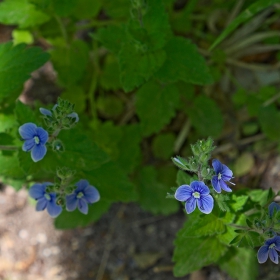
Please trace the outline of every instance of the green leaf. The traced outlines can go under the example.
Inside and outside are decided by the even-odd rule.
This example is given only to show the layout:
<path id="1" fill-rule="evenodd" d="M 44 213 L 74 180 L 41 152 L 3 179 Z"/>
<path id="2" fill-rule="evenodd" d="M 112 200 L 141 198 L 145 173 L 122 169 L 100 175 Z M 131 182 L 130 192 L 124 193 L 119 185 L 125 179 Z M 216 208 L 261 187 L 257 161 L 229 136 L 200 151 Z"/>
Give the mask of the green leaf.
<path id="1" fill-rule="evenodd" d="M 96 169 L 89 171 L 85 173 L 86 178 L 97 188 L 100 194 L 101 198 L 105 200 L 114 202 L 119 201 L 128 202 L 136 200 L 137 196 L 134 186 L 129 180 L 128 176 L 124 172 L 116 163 L 109 162 Z"/>
<path id="2" fill-rule="evenodd" d="M 103 4 L 102 7 L 103 7 L 106 14 L 111 18 L 121 19 L 125 19 L 129 17 L 130 15 L 130 9 L 131 5 L 130 1 L 124 0 L 102 0 Z"/>
<path id="3" fill-rule="evenodd" d="M 139 196 L 139 203 L 143 209 L 148 211 L 154 214 L 161 214 L 166 215 L 174 213 L 178 210 L 179 203 L 175 200 L 170 199 L 166 199 L 166 195 L 169 190 L 169 187 L 162 184 L 157 181 L 157 174 L 155 169 L 151 166 L 147 166 L 140 170 L 137 179 L 137 184 Z"/>
<path id="4" fill-rule="evenodd" d="M 40 48 L 36 47 L 32 47 L 27 49 L 24 44 L 16 45 L 18 46 L 13 47 L 12 42 L 7 42 L 9 43 L 0 44 L 0 83 L 1 85 L 0 100 L 4 97 L 10 96 L 8 97 L 14 100 L 17 96 L 19 94 L 14 91 L 19 91 L 23 85 L 24 82 L 30 77 L 30 73 L 32 72 L 41 66 L 48 60 L 49 56 L 48 54 L 43 52 Z M 24 65 L 24 67 L 21 66 Z"/>
<path id="5" fill-rule="evenodd" d="M 77 5 L 80 0 L 62 0 L 56 1 L 58 0 L 52 0 L 52 3 L 55 13 L 59 16 L 65 17 L 70 15 L 75 9 Z M 90 9 L 90 7 L 87 8 Z M 91 4 L 92 6 L 92 3 Z"/>
<path id="6" fill-rule="evenodd" d="M 28 2 L 28 0 L 6 0 L 0 3 L 0 23 L 7 25 L 17 25 L 21 28 L 27 28 L 37 26 L 48 21 L 50 18 L 48 15 L 36 9 L 34 5 Z"/>
<path id="7" fill-rule="evenodd" d="M 92 34 L 92 37 L 97 40 L 101 42 L 103 46 L 112 52 L 116 54 L 118 54 L 124 42 L 126 42 L 127 38 L 126 30 L 124 25 L 118 25 L 120 26 L 114 25 L 112 25 L 107 27 L 101 28 L 98 29 L 97 32 Z"/>
<path id="8" fill-rule="evenodd" d="M 55 69 L 58 73 L 59 82 L 63 85 L 69 87 L 75 84 L 80 81 L 83 76 L 85 72 L 88 61 L 89 60 L 88 55 L 89 49 L 86 43 L 80 40 L 76 40 L 71 43 L 70 47 L 58 47 L 51 51 L 51 59 L 54 65 Z"/>
<path id="9" fill-rule="evenodd" d="M 244 205 L 245 205 L 248 199 L 248 196 L 246 195 L 237 195 L 233 194 L 232 197 L 232 198 L 234 202 L 230 202 L 230 206 L 232 207 L 235 212 L 242 210 Z"/>
<path id="10" fill-rule="evenodd" d="M 135 124 L 132 125 L 122 126 L 122 137 L 118 143 L 119 153 L 117 160 L 118 165 L 125 171 L 130 174 L 139 164 L 141 158 L 141 154 L 140 145 L 142 139 L 141 136 L 141 131 L 139 125 Z"/>
<path id="11" fill-rule="evenodd" d="M 112 118 L 112 119 L 116 118 L 123 112 L 124 106 L 122 101 L 121 100 L 121 99 L 114 95 L 101 95 L 97 98 L 96 105 L 98 111 L 101 115 L 103 117 L 108 118 Z"/>
<path id="12" fill-rule="evenodd" d="M 34 42 L 34 38 L 31 32 L 26 30 L 24 30 L 14 29 L 12 33 L 13 41 L 15 45 L 17 45 L 22 43 L 29 44 L 33 44 Z"/>
<path id="13" fill-rule="evenodd" d="M 152 133 L 159 132 L 165 125 L 169 123 L 171 119 L 175 114 L 175 110 L 179 103 L 179 93 L 176 86 L 171 84 L 167 85 L 161 85 L 153 81 L 151 81 L 143 86 L 137 91 L 136 100 L 136 111 L 141 121 L 142 130 L 145 136 L 151 135 Z"/>
<path id="14" fill-rule="evenodd" d="M 257 190 L 253 190 L 248 193 L 249 196 L 252 201 L 255 202 L 259 203 L 262 207 L 263 206 L 267 203 L 267 199 L 269 191 L 270 190 L 263 190 L 255 189 Z"/>
<path id="15" fill-rule="evenodd" d="M 9 134 L 1 132 L 0 133 L 0 145 L 12 145 L 13 141 L 13 137 Z"/>
<path id="16" fill-rule="evenodd" d="M 118 62 L 115 56 L 111 55 L 107 55 L 104 62 L 104 66 L 101 73 L 100 79 L 100 83 L 103 88 L 107 90 L 116 90 L 121 88 L 119 66 Z"/>
<path id="17" fill-rule="evenodd" d="M 250 172 L 254 166 L 255 163 L 254 158 L 252 154 L 248 152 L 245 152 L 239 156 L 236 161 L 234 165 L 234 173 L 236 177 L 239 177 L 244 175 Z"/>
<path id="18" fill-rule="evenodd" d="M 185 172 L 181 170 L 178 170 L 177 175 L 176 182 L 178 186 L 185 185 L 190 185 L 190 184 L 192 181 L 192 176 Z"/>
<path id="19" fill-rule="evenodd" d="M 224 121 L 223 120 L 223 116 L 220 109 L 214 101 L 206 96 L 202 95 L 195 98 L 195 99 L 191 107 L 186 110 L 186 112 L 189 116 L 193 125 L 198 131 L 201 136 L 208 136 L 215 137 L 219 136 L 222 131 Z"/>
<path id="20" fill-rule="evenodd" d="M 175 262 L 174 270 L 173 270 L 175 277 L 181 277 L 186 275 L 193 271 L 197 270 L 205 266 L 209 265 L 218 261 L 226 252 L 228 248 L 220 242 L 218 237 L 213 236 L 203 237 L 201 238 L 185 237 L 184 233 L 187 229 L 189 225 L 187 221 L 183 227 L 178 233 L 174 243 L 175 247 L 173 258 L 174 263 Z"/>
<path id="21" fill-rule="evenodd" d="M 0 172 L 0 176 L 4 176 L 15 179 L 22 179 L 25 177 L 24 173 L 20 167 L 16 156 L 10 156 L 2 155 L 0 152 L 0 165 L 1 167 Z"/>
<path id="22" fill-rule="evenodd" d="M 153 140 L 152 145 L 152 149 L 154 154 L 157 158 L 164 159 L 168 159 L 172 156 L 173 152 L 173 148 L 175 140 L 175 135 L 172 133 L 163 133 L 165 134 L 160 134 L 156 136 Z"/>
<path id="23" fill-rule="evenodd" d="M 75 112 L 78 113 L 83 113 L 85 112 L 86 102 L 87 101 L 86 99 L 87 97 L 85 92 L 82 87 L 74 85 L 65 90 L 61 95 L 60 97 L 63 99 L 67 100 L 73 104 L 75 104 Z"/>
<path id="24" fill-rule="evenodd" d="M 258 264 L 256 254 L 257 253 L 253 250 L 241 248 L 237 249 L 233 248 L 231 248 L 227 254 L 218 261 L 218 263 L 221 269 L 228 273 L 228 275 L 234 279 L 239 280 L 254 280 L 257 278 L 258 272 Z"/>
<path id="25" fill-rule="evenodd" d="M 101 7 L 101 0 L 97 0 L 93 1 L 91 0 L 78 0 L 77 2 L 76 0 L 76 5 L 72 14 L 77 18 L 80 19 L 84 20 L 85 19 L 89 19 L 93 18 L 98 15 L 99 12 Z"/>
<path id="26" fill-rule="evenodd" d="M 100 201 L 91 205 L 89 205 L 89 211 L 87 215 L 83 214 L 78 210 L 76 208 L 76 210 L 72 212 L 64 211 L 55 219 L 55 227 L 58 229 L 67 229 L 79 227 L 84 227 L 98 220 L 102 215 L 108 211 L 111 205 L 111 203 L 106 201 L 102 201 L 102 196 Z"/>
<path id="27" fill-rule="evenodd" d="M 279 3 L 279 0 L 258 0 L 260 1 L 256 1 L 235 18 L 226 28 L 222 33 L 214 42 L 211 46 L 210 49 L 211 50 L 214 48 L 222 41 L 231 33 L 241 24 L 253 17 L 254 15 L 267 8 L 277 3 Z"/>
<path id="28" fill-rule="evenodd" d="M 204 58 L 198 52 L 195 45 L 188 40 L 184 38 L 180 37 L 173 37 L 167 44 L 164 49 L 166 53 L 166 59 L 163 65 L 156 74 L 158 78 L 165 82 L 174 82 L 179 80 L 183 80 L 185 82 L 199 85 L 203 85 L 212 83 L 212 78 L 208 67 L 205 62 Z"/>
<path id="29" fill-rule="evenodd" d="M 274 124 L 280 122 L 280 114 L 275 105 L 265 107 L 261 107 L 259 111 L 259 115 L 258 115 L 261 128 L 265 135 L 272 140 L 278 140 L 280 137 L 280 131 L 276 125 Z"/>
<path id="30" fill-rule="evenodd" d="M 19 126 L 23 125 L 23 124 L 31 122 L 32 123 L 38 123 L 38 120 L 35 115 L 31 108 L 27 105 L 26 105 L 19 101 L 17 101 L 16 104 L 14 112 L 15 112 L 17 123 L 18 121 Z"/>
<path id="31" fill-rule="evenodd" d="M 150 51 L 144 51 L 137 49 L 137 47 L 130 43 L 127 43 L 122 46 L 119 56 L 120 75 L 121 83 L 125 91 L 128 92 L 148 81 L 152 76 L 161 66 L 163 64 L 166 57 L 164 50 Z"/>

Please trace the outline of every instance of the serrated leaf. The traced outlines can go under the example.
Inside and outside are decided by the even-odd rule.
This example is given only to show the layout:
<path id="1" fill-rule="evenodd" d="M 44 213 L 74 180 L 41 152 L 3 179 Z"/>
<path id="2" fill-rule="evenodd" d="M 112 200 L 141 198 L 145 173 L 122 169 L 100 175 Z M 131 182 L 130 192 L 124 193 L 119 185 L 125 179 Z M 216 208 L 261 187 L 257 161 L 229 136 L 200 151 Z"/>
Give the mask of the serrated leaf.
<path id="1" fill-rule="evenodd" d="M 30 77 L 30 73 L 38 68 L 44 64 L 48 60 L 49 56 L 48 54 L 43 52 L 41 48 L 35 47 L 28 48 L 23 44 L 18 45 L 13 48 L 12 42 L 7 42 L 9 43 L 0 44 L 0 83 L 1 85 L 0 100 L 4 97 L 10 96 L 8 97 L 14 100 L 17 96 L 19 94 L 14 92 L 17 91 L 22 87 L 24 82 Z M 24 65 L 24 67 L 21 66 Z"/>
<path id="2" fill-rule="evenodd" d="M 219 241 L 218 237 L 213 236 L 203 237 L 201 238 L 185 237 L 184 232 L 188 227 L 188 222 L 186 222 L 183 227 L 178 233 L 174 243 L 175 247 L 173 258 L 175 265 L 173 270 L 175 277 L 180 277 L 184 276 L 189 273 L 216 262 L 225 254 L 228 249 L 228 247 L 224 245 Z"/>
<path id="3" fill-rule="evenodd" d="M 17 101 L 16 104 L 14 112 L 15 112 L 17 123 L 18 121 L 19 126 L 29 122 L 34 123 L 36 124 L 38 120 L 35 115 L 34 113 L 29 106 L 24 104 L 20 101 Z"/>
<path id="4" fill-rule="evenodd" d="M 51 18 L 46 14 L 36 9 L 36 7 L 27 0 L 4 0 L 0 5 L 0 22 L 7 25 L 17 25 L 21 28 L 27 28 L 37 26 L 48 21 Z"/>
<path id="5" fill-rule="evenodd" d="M 137 184 L 139 196 L 139 203 L 142 208 L 154 214 L 160 214 L 167 215 L 173 213 L 175 213 L 178 209 L 179 204 L 176 200 L 166 199 L 166 195 L 169 191 L 169 187 L 162 184 L 157 181 L 157 176 L 156 171 L 153 167 L 149 166 L 145 166 L 139 172 L 137 180 Z"/>
<path id="6" fill-rule="evenodd" d="M 164 63 L 157 73 L 156 72 L 156 77 L 160 79 L 165 82 L 174 82 L 180 80 L 192 84 L 203 85 L 212 83 L 212 78 L 208 67 L 205 62 L 204 58 L 198 52 L 195 45 L 188 40 L 184 38 L 180 37 L 173 37 L 167 44 L 164 49 L 166 53 L 166 59 Z"/>
<path id="7" fill-rule="evenodd" d="M 153 133 L 161 130 L 165 125 L 169 123 L 171 119 L 175 114 L 175 110 L 178 105 L 180 95 L 178 91 L 176 86 L 171 84 L 169 85 L 163 86 L 153 81 L 151 81 L 143 86 L 137 91 L 136 102 L 136 111 L 141 121 L 142 130 L 144 135 L 147 136 Z"/>
<path id="8" fill-rule="evenodd" d="M 253 17 L 254 15 L 267 8 L 268 7 L 272 6 L 272 5 L 280 2 L 277 0 L 260 0 L 258 1 L 257 1 L 252 4 L 234 19 L 226 28 L 222 33 L 214 42 L 211 46 L 210 49 L 211 50 L 214 48 L 222 41 L 231 33 L 241 24 Z"/>
<path id="9" fill-rule="evenodd" d="M 104 164 L 100 167 L 89 172 L 85 172 L 85 176 L 99 191 L 100 195 L 104 200 L 109 201 L 115 202 L 120 201 L 126 202 L 135 201 L 137 197 L 136 191 L 134 186 L 125 173 L 116 163 L 111 162 Z"/>
<path id="10" fill-rule="evenodd" d="M 102 201 L 102 196 L 100 201 L 91 205 L 89 205 L 89 210 L 87 215 L 83 214 L 78 210 L 76 209 L 75 211 L 71 212 L 63 211 L 55 220 L 55 227 L 58 229 L 67 229 L 80 227 L 84 227 L 98 220 L 102 215 L 108 211 L 110 206 L 111 206 L 111 203 L 106 201 Z"/>
<path id="11" fill-rule="evenodd" d="M 113 0 L 107 1 L 109 0 L 102 0 L 103 4 L 102 7 L 103 7 L 105 12 L 109 17 L 119 19 L 125 19 L 129 17 L 130 15 L 130 9 L 131 5 L 130 1 L 124 0 Z"/>
<path id="12" fill-rule="evenodd" d="M 163 159 L 167 159 L 171 157 L 173 153 L 173 148 L 175 140 L 175 135 L 172 133 L 163 133 L 165 134 L 160 134 L 156 136 L 153 140 L 152 144 L 152 148 L 154 155 L 158 158 Z"/>
<path id="13" fill-rule="evenodd" d="M 0 165 L 1 167 L 0 172 L 0 176 L 5 176 L 11 178 L 17 179 L 21 179 L 25 177 L 24 173 L 20 167 L 16 156 L 10 156 L 2 155 L 0 152 Z M 17 153 L 17 152 L 18 151 L 14 152 Z"/>
<path id="14" fill-rule="evenodd" d="M 51 51 L 51 59 L 53 63 L 55 69 L 58 73 L 59 82 L 63 85 L 68 87 L 75 84 L 82 78 L 85 71 L 89 59 L 88 54 L 89 49 L 86 43 L 80 40 L 74 40 L 69 47 L 58 47 Z"/>
<path id="15" fill-rule="evenodd" d="M 239 211 L 243 209 L 243 207 L 247 201 L 248 200 L 248 196 L 246 195 L 237 195 L 233 194 L 232 197 L 232 198 L 234 201 L 235 202 L 230 202 L 230 206 L 232 207 L 235 212 Z"/>
<path id="16" fill-rule="evenodd" d="M 125 91 L 128 92 L 148 81 L 152 76 L 161 66 L 164 62 L 166 57 L 164 50 L 150 51 L 143 51 L 136 48 L 136 46 L 130 43 L 125 43 L 122 47 L 119 53 L 119 57 L 120 75 L 121 83 Z"/>
<path id="17" fill-rule="evenodd" d="M 97 32 L 92 34 L 92 37 L 97 40 L 101 42 L 103 46 L 112 52 L 116 54 L 118 54 L 124 42 L 126 42 L 127 38 L 126 30 L 124 25 L 120 25 L 116 26 L 117 25 L 112 25 L 107 27 L 101 28 L 98 29 Z"/>
<path id="18" fill-rule="evenodd" d="M 240 280 L 254 280 L 257 278 L 258 272 L 258 264 L 257 260 L 256 253 L 254 250 L 239 248 L 240 249 L 231 248 L 229 252 L 229 254 L 227 254 L 222 258 L 218 261 L 218 263 L 221 269 L 228 273 L 233 279 Z"/>
<path id="19" fill-rule="evenodd" d="M 192 105 L 186 112 L 190 117 L 193 125 L 198 131 L 200 135 L 204 136 L 208 136 L 215 137 L 219 136 L 222 131 L 224 121 L 223 120 L 223 116 L 220 109 L 217 105 L 213 100 L 206 96 L 198 96 L 194 101 Z"/>

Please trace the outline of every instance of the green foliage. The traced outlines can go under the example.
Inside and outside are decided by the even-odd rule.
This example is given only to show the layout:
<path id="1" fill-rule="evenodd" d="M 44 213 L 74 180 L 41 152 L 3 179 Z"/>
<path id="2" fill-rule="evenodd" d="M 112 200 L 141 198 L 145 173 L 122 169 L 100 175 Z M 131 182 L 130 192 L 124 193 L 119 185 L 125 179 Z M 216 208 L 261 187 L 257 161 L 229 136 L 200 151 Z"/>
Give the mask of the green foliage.
<path id="1" fill-rule="evenodd" d="M 278 3 L 278 0 L 258 0 L 251 5 L 246 9 L 232 21 L 222 33 L 215 41 L 212 45 L 211 44 L 210 50 L 214 48 L 222 41 L 231 33 L 241 24 L 245 22 L 251 18 L 256 14 L 265 9 L 268 7 L 272 6 L 274 4 Z"/>
<path id="2" fill-rule="evenodd" d="M 0 5 L 0 23 L 8 25 L 17 25 L 21 28 L 25 28 L 37 26 L 48 21 L 50 18 L 48 15 L 36 9 L 36 7 L 27 0 L 4 0 Z"/>
<path id="3" fill-rule="evenodd" d="M 181 277 L 193 271 L 197 270 L 202 267 L 216 262 L 227 252 L 228 248 L 220 242 L 218 237 L 213 236 L 199 237 L 186 237 L 184 233 L 189 225 L 187 221 L 183 227 L 178 233 L 174 243 L 175 247 L 173 258 L 175 265 L 173 270 L 175 277 Z"/>
<path id="4" fill-rule="evenodd" d="M 139 196 L 139 202 L 142 208 L 154 214 L 161 214 L 165 215 L 173 213 L 178 210 L 178 202 L 174 200 L 169 199 L 168 201 L 166 198 L 166 194 L 170 189 L 157 181 L 157 177 L 156 170 L 150 166 L 146 166 L 139 172 L 137 180 L 137 184 Z"/>
<path id="5" fill-rule="evenodd" d="M 203 85 L 212 83 L 212 78 L 208 68 L 202 56 L 198 53 L 196 48 L 190 41 L 183 38 L 177 37 L 172 37 L 167 44 L 164 49 L 166 53 L 166 59 L 164 63 L 156 75 L 159 79 L 165 82 L 172 82 L 182 80 L 188 83 Z M 173 66 L 176 65 L 176 67 Z"/>
<path id="6" fill-rule="evenodd" d="M 162 159 L 166 159 L 170 158 L 173 153 L 173 146 L 175 139 L 175 138 L 174 134 L 170 133 L 165 133 L 167 134 L 161 134 L 155 137 L 153 141 L 152 146 L 153 152 L 155 156 Z"/>
<path id="7" fill-rule="evenodd" d="M 226 255 L 222 257 L 219 261 L 219 265 L 222 270 L 226 271 L 228 275 L 234 279 L 239 280 L 255 280 L 258 274 L 258 265 L 256 257 L 256 252 L 252 250 L 241 248 L 237 250 L 235 248 L 231 248 Z"/>
<path id="8" fill-rule="evenodd" d="M 149 135 L 153 133 L 158 132 L 162 129 L 163 126 L 169 123 L 171 119 L 175 114 L 175 110 L 178 105 L 179 101 L 179 93 L 175 85 L 172 84 L 162 85 L 153 81 L 151 81 L 140 88 L 137 92 L 136 111 L 141 121 L 142 129 L 144 135 Z"/>
<path id="9" fill-rule="evenodd" d="M 0 102 L 3 97 L 8 97 L 13 101 L 18 94 L 18 92 L 14 93 L 22 88 L 24 82 L 30 77 L 30 73 L 36 69 L 41 66 L 48 60 L 49 56 L 46 52 L 45 54 L 39 47 L 26 48 L 24 44 L 21 44 L 14 47 L 11 42 L 7 42 L 9 43 L 0 44 L 0 85 L 1 83 Z M 21 66 L 24 65 L 24 67 Z"/>

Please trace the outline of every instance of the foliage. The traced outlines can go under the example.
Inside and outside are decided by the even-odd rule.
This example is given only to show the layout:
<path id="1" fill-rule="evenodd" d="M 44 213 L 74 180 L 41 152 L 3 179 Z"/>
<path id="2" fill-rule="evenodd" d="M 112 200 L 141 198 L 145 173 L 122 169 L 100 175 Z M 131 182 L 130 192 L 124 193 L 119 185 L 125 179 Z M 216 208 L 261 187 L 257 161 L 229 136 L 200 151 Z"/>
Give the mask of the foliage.
<path id="1" fill-rule="evenodd" d="M 181 192 L 194 192 L 198 208 L 188 208 L 186 201 L 182 201 L 189 214 L 187 220 L 175 239 L 174 273 L 178 278 L 213 262 L 235 279 L 252 280 L 256 278 L 256 256 L 252 248 L 259 247 L 272 238 L 271 229 L 278 234 L 277 213 L 269 216 L 266 208 L 276 195 L 271 191 L 258 190 L 254 179 L 247 185 L 228 188 L 225 184 L 238 181 L 232 174 L 231 168 L 237 176 L 249 176 L 258 155 L 263 159 L 271 149 L 279 151 L 279 89 L 276 85 L 280 75 L 275 69 L 279 68 L 279 5 L 277 0 L 218 1 L 124 0 L 105 1 L 97 0 L 3 0 L 0 4 L 0 24 L 12 27 L 12 41 L 0 43 L 0 180 L 20 189 L 22 185 L 35 186 L 43 192 L 43 202 L 56 192 L 55 202 L 61 207 L 56 213 L 55 226 L 62 229 L 84 226 L 96 221 L 116 202 L 136 202 L 144 209 L 154 214 L 168 215 L 178 211 Z M 45 92 L 38 88 L 31 101 L 19 95 L 22 91 L 29 92 L 30 83 L 24 84 L 35 70 L 34 80 L 51 70 L 62 98 L 43 105 Z M 69 197 L 75 193 L 75 203 L 80 203 L 83 197 L 93 198 L 78 187 L 80 180 L 86 180 L 100 195 L 88 209 L 69 204 Z M 50 137 L 41 142 L 42 133 L 26 137 L 27 123 L 45 130 Z M 213 139 L 217 143 L 219 156 L 227 158 L 230 166 L 210 164 L 215 149 Z M 211 201 L 210 213 L 205 215 L 199 206 L 205 196 Z M 42 144 L 47 152 L 32 160 L 29 153 Z M 196 188 L 203 179 L 205 192 Z M 245 262 L 247 268 L 241 273 L 236 273 Z M 179 170 L 177 174 L 171 164 L 170 157 Z M 196 141 L 207 137 L 206 141 Z"/>

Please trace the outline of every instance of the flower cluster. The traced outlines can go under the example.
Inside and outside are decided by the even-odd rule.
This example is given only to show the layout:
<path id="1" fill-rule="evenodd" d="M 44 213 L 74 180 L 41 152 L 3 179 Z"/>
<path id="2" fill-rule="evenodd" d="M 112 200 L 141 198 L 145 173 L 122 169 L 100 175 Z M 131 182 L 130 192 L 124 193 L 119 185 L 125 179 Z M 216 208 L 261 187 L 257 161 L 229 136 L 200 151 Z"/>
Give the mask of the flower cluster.
<path id="1" fill-rule="evenodd" d="M 56 217 L 61 214 L 62 210 L 73 211 L 77 208 L 81 213 L 86 214 L 88 213 L 88 204 L 92 204 L 100 200 L 100 196 L 98 190 L 93 186 L 91 186 L 87 180 L 81 180 L 72 187 L 70 183 L 75 172 L 65 167 L 61 168 L 57 168 L 57 172 L 56 172 L 58 179 L 55 184 L 48 182 L 34 184 L 29 191 L 29 195 L 37 201 L 36 208 L 37 211 L 42 211 L 46 209 L 51 217 Z M 47 128 L 37 127 L 37 125 L 31 122 L 26 123 L 19 127 L 19 133 L 23 142 L 22 151 L 31 152 L 31 157 L 34 162 L 38 162 L 44 158 L 47 152 L 47 144 L 52 144 L 53 150 L 56 152 L 60 152 L 64 151 L 64 147 L 62 141 L 57 137 L 61 130 L 66 129 L 72 129 L 79 120 L 79 116 L 74 110 L 74 105 L 67 101 L 59 98 L 57 104 L 55 104 L 51 110 L 43 108 L 39 109 L 42 115 Z"/>
<path id="2" fill-rule="evenodd" d="M 91 186 L 87 180 L 81 180 L 75 184 L 75 189 L 72 193 L 65 196 L 66 202 L 66 211 L 74 211 L 77 207 L 80 212 L 84 214 L 88 214 L 88 204 L 92 204 L 100 200 L 100 196 L 98 191 L 95 187 Z M 37 183 L 32 186 L 29 191 L 29 195 L 37 201 L 36 208 L 37 211 L 42 211 L 46 209 L 50 216 L 55 218 L 62 212 L 62 208 L 61 203 L 57 197 L 57 192 L 47 190 L 54 184 L 47 182 L 40 184 Z"/>
<path id="3" fill-rule="evenodd" d="M 270 260 L 276 264 L 280 263 L 279 262 L 279 256 L 278 252 L 280 252 L 280 236 L 278 236 L 276 232 L 272 230 L 268 230 L 274 235 L 273 237 L 266 240 L 263 246 L 260 247 L 257 254 L 258 261 L 259 263 L 263 263 L 267 261 L 269 255 Z M 279 220 L 280 205 L 275 202 L 273 202 L 269 205 L 268 210 L 268 215 L 270 220 L 275 223 L 275 222 L 279 224 Z"/>
<path id="4" fill-rule="evenodd" d="M 189 185 L 181 185 L 176 191 L 174 196 L 178 201 L 185 202 L 185 208 L 187 213 L 189 214 L 193 212 L 197 206 L 200 211 L 205 214 L 208 214 L 212 212 L 214 205 L 214 200 L 210 193 L 209 188 L 205 185 L 203 181 L 194 181 Z M 215 159 L 211 162 L 215 173 L 212 177 L 211 181 L 214 189 L 217 193 L 221 193 L 222 189 L 227 192 L 233 191 L 227 186 L 226 182 L 233 183 L 229 181 L 233 178 L 233 173 L 227 166 L 222 164 L 219 160 Z M 183 166 L 182 158 L 174 158 L 174 161 Z"/>

